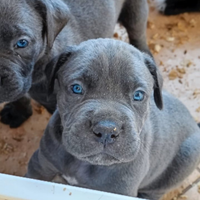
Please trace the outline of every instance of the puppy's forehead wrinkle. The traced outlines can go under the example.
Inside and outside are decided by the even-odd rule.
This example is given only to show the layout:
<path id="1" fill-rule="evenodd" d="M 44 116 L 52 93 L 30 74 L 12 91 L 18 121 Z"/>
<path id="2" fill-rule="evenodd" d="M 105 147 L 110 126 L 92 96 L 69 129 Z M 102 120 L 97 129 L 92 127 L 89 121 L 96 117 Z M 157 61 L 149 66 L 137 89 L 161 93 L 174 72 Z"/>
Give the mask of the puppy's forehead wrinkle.
<path id="1" fill-rule="evenodd" d="M 5 25 L 9 22 L 10 26 L 15 26 L 16 24 L 20 25 L 19 24 L 20 21 L 21 25 L 25 24 L 26 27 L 33 28 L 32 24 L 36 24 L 40 23 L 41 27 L 42 25 L 42 20 L 37 20 L 40 18 L 39 14 L 35 13 L 33 9 L 23 0 L 14 1 L 12 0 L 1 0 L 0 13 L 0 17 L 1 31 L 4 23 Z M 13 4 L 12 5 L 12 6 L 9 5 Z M 38 32 L 36 31 L 35 31 L 36 33 Z"/>
<path id="2" fill-rule="evenodd" d="M 23 8 L 27 8 L 27 6 L 24 0 L 12 1 L 14 0 L 1 0 L 0 14 L 0 18 L 6 20 L 8 20 L 9 19 L 11 23 L 16 20 L 20 18 L 22 19 L 22 14 L 17 11 L 19 11 L 23 9 L 24 9 L 25 12 L 22 13 L 25 14 L 29 11 L 25 11 L 27 10 Z M 9 6 L 12 4 L 14 6 Z"/>
<path id="3" fill-rule="evenodd" d="M 111 40 L 107 43 L 101 43 L 101 45 L 93 39 L 90 46 L 84 45 L 84 41 L 79 47 L 71 61 L 68 63 L 69 69 L 63 70 L 64 76 L 64 82 L 66 82 L 70 79 L 71 80 L 80 80 L 88 83 L 93 86 L 97 86 L 99 88 L 105 88 L 107 93 L 111 93 L 116 91 L 118 94 L 121 93 L 127 92 L 138 86 L 139 87 L 151 88 L 151 84 L 148 85 L 148 81 L 150 84 L 153 80 L 144 62 L 143 54 L 135 49 L 131 46 L 127 44 L 118 42 L 117 45 L 113 45 L 116 41 Z M 98 91 L 101 93 L 101 90 Z"/>

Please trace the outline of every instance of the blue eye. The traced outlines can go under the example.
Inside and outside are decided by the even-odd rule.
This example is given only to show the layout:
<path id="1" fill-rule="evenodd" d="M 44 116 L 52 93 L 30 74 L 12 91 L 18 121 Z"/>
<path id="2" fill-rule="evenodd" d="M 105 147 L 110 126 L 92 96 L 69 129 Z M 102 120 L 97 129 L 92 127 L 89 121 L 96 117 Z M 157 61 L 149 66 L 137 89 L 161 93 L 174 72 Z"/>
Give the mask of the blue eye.
<path id="1" fill-rule="evenodd" d="M 24 48 L 28 45 L 28 41 L 24 39 L 22 39 L 18 41 L 16 45 L 18 48 Z"/>
<path id="2" fill-rule="evenodd" d="M 142 101 L 144 98 L 144 92 L 140 90 L 139 90 L 135 92 L 134 95 L 134 100 L 137 101 Z"/>
<path id="3" fill-rule="evenodd" d="M 82 94 L 82 90 L 83 90 L 81 86 L 78 84 L 76 84 L 72 86 L 72 89 L 73 93 L 78 94 Z"/>

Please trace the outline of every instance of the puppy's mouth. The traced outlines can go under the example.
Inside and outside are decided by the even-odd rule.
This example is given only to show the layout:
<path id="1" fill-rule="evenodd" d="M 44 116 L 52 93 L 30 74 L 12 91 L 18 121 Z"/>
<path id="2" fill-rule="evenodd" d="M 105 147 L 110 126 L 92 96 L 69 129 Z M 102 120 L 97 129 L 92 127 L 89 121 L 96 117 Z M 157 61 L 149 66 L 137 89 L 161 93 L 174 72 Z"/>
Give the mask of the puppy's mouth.
<path id="1" fill-rule="evenodd" d="M 9 80 L 7 84 L 6 82 L 6 85 L 0 86 L 0 90 L 2 95 L 1 95 L 0 99 L 0 103 L 6 102 L 15 101 L 25 95 L 29 90 L 31 86 L 31 79 L 32 81 L 31 77 L 29 77 L 25 78 L 23 81 L 19 82 L 22 84 L 20 85 L 17 84 L 17 83 L 12 87 L 13 86 L 9 86 Z"/>
<path id="2" fill-rule="evenodd" d="M 116 157 L 105 152 L 103 152 L 93 155 L 82 157 L 80 159 L 88 162 L 94 165 L 104 165 L 106 166 L 114 164 L 121 163 L 122 161 L 117 158 Z"/>

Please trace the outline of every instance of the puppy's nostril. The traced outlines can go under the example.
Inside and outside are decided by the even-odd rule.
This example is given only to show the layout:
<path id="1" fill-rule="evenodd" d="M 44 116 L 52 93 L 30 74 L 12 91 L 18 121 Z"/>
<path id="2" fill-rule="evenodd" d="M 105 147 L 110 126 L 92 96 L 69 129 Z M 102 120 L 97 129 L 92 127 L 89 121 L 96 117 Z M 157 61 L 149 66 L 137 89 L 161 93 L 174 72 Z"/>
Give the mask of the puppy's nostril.
<path id="1" fill-rule="evenodd" d="M 3 86 L 4 84 L 4 80 L 5 82 L 6 77 L 4 77 L 0 76 L 0 86 Z"/>
<path id="2" fill-rule="evenodd" d="M 0 75 L 0 86 L 3 86 L 3 79 Z"/>
<path id="3" fill-rule="evenodd" d="M 111 137 L 113 139 L 117 138 L 119 135 L 120 134 L 112 134 Z"/>
<path id="4" fill-rule="evenodd" d="M 100 138 L 102 137 L 102 134 L 100 133 L 96 133 L 94 132 L 95 135 Z"/>

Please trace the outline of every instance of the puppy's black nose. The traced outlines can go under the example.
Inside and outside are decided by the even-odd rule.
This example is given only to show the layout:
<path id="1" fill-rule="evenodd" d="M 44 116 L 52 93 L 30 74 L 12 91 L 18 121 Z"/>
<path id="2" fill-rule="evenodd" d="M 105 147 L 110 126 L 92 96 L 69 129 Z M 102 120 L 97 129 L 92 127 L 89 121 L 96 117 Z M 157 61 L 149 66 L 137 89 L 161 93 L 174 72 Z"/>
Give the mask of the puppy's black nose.
<path id="1" fill-rule="evenodd" d="M 93 132 L 98 138 L 99 136 L 99 142 L 105 145 L 105 146 L 109 143 L 113 143 L 115 138 L 117 138 L 119 134 L 119 126 L 115 123 L 111 121 L 101 121 L 93 128 Z"/>

